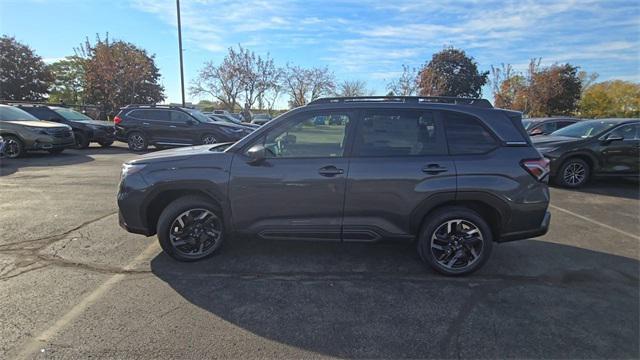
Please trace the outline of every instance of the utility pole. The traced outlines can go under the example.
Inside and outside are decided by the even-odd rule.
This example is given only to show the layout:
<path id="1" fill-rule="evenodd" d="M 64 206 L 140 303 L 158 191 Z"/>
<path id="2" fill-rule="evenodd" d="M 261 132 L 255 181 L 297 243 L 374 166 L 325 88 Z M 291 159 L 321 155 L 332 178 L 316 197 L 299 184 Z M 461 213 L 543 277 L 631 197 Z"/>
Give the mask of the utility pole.
<path id="1" fill-rule="evenodd" d="M 179 0 L 176 0 L 177 12 L 177 22 L 178 30 L 179 50 L 180 67 L 181 89 L 181 93 L 182 105 L 184 108 L 186 104 L 185 101 L 184 81 L 183 60 L 182 38 L 181 33 L 181 23 L 180 8 L 180 4 Z"/>

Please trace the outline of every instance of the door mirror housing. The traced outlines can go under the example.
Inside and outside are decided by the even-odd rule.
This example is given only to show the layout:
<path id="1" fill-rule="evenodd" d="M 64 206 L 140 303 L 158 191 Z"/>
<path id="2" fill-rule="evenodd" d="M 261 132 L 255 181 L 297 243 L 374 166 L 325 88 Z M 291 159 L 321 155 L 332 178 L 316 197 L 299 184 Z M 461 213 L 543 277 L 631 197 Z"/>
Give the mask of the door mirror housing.
<path id="1" fill-rule="evenodd" d="M 248 149 L 246 153 L 249 158 L 248 164 L 254 164 L 256 165 L 262 162 L 266 159 L 266 150 L 263 144 L 257 144 Z"/>
<path id="2" fill-rule="evenodd" d="M 611 133 L 604 138 L 604 142 L 606 143 L 610 143 L 614 141 L 621 141 L 625 139 L 622 136 Z"/>

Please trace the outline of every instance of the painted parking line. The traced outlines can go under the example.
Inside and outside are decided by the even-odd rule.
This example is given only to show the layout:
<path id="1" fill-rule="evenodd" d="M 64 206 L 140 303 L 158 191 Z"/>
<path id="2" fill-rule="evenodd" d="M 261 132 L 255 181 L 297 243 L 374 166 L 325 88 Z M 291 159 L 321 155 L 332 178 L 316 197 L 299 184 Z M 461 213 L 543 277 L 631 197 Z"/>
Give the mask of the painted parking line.
<path id="1" fill-rule="evenodd" d="M 20 359 L 27 359 L 31 358 L 38 352 L 42 351 L 42 346 L 47 344 L 58 332 L 65 328 L 88 308 L 108 292 L 114 285 L 123 280 L 126 274 L 115 274 L 108 279 L 84 298 L 51 326 L 35 337 L 31 338 L 15 358 Z M 132 270 L 137 264 L 155 254 L 159 251 L 158 242 L 154 242 L 128 264 L 124 268 L 124 270 Z"/>
<path id="2" fill-rule="evenodd" d="M 608 229 L 619 233 L 635 239 L 640 241 L 640 236 L 621 230 L 617 228 L 598 221 L 584 216 L 563 208 L 550 204 L 549 206 L 554 209 L 560 211 L 578 218 Z"/>

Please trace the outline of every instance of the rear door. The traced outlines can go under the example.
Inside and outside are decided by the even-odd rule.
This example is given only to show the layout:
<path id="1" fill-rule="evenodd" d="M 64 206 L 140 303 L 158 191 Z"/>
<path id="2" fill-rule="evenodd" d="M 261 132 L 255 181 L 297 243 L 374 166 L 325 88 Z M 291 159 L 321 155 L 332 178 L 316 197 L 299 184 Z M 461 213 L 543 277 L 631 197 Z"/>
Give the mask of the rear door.
<path id="1" fill-rule="evenodd" d="M 168 128 L 166 130 L 166 137 L 169 141 L 180 144 L 199 144 L 198 134 L 196 125 L 197 123 L 191 116 L 186 113 L 181 111 L 171 110 L 170 113 L 170 120 L 168 124 Z"/>
<path id="2" fill-rule="evenodd" d="M 135 130 L 142 131 L 146 136 L 148 141 L 152 143 L 163 141 L 163 132 L 169 117 L 167 110 L 157 109 L 136 109 L 127 115 L 128 120 L 132 120 L 131 123 L 127 122 L 127 130 Z"/>
<path id="3" fill-rule="evenodd" d="M 456 170 L 453 162 L 447 152 L 444 128 L 438 112 L 420 109 L 368 109 L 362 111 L 359 123 L 355 134 L 354 147 L 349 167 L 343 225 L 343 241 L 373 241 L 383 238 L 410 238 L 421 219 L 414 216 L 417 210 L 428 205 L 430 197 L 436 196 L 440 199 L 451 200 L 455 199 L 456 183 Z"/>

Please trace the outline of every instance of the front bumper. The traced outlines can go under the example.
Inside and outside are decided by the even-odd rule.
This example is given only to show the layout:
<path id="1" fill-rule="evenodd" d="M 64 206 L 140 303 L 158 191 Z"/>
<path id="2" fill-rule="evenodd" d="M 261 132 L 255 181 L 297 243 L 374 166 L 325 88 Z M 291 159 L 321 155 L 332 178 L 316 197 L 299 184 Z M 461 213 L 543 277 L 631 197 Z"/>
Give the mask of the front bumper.
<path id="1" fill-rule="evenodd" d="M 106 127 L 103 129 L 97 129 L 93 130 L 92 137 L 91 135 L 90 141 L 99 142 L 112 142 L 116 140 L 116 131 L 114 127 L 110 128 Z"/>
<path id="2" fill-rule="evenodd" d="M 505 242 L 532 238 L 544 235 L 548 232 L 549 227 L 551 218 L 551 213 L 547 210 L 544 215 L 542 221 L 538 227 L 521 231 L 503 234 L 502 234 L 498 240 L 498 242 Z"/>

